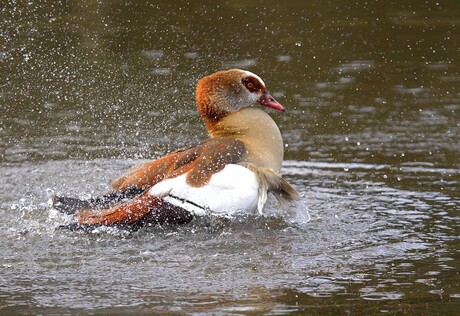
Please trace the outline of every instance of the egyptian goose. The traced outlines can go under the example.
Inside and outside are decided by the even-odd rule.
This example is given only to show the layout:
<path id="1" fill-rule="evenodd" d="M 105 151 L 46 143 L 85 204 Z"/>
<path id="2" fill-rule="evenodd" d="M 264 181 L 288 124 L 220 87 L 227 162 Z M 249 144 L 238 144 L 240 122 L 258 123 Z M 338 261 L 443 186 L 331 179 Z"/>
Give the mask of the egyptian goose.
<path id="1" fill-rule="evenodd" d="M 79 225 L 105 225 L 132 224 L 146 219 L 159 223 L 185 223 L 190 221 L 194 215 L 203 215 L 207 213 L 228 214 L 239 212 L 257 212 L 261 214 L 267 198 L 267 192 L 272 192 L 279 201 L 287 201 L 297 199 L 299 195 L 286 180 L 281 177 L 280 172 L 284 150 L 283 143 L 279 129 L 273 119 L 256 104 L 284 112 L 284 107 L 269 94 L 264 83 L 260 77 L 248 71 L 236 69 L 231 69 L 210 74 L 198 81 L 196 92 L 197 109 L 207 128 L 210 138 L 198 145 L 176 151 L 161 158 L 135 166 L 113 182 L 112 186 L 114 191 L 104 196 L 86 201 L 62 197 L 55 197 L 53 203 L 56 208 L 67 213 L 76 213 Z"/>

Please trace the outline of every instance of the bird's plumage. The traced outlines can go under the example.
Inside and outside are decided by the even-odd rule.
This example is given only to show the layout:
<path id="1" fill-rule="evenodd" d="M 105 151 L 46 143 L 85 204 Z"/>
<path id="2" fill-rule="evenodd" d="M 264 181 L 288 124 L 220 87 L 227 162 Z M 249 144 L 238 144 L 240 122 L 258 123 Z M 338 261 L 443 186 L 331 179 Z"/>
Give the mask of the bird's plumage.
<path id="1" fill-rule="evenodd" d="M 107 203 L 106 199 L 101 199 L 104 203 L 91 202 L 74 204 L 79 223 L 83 225 L 110 225 L 135 223 L 153 214 L 158 218 L 167 218 L 162 222 L 181 223 L 191 219 L 187 214 L 202 215 L 209 211 L 216 213 L 252 212 L 256 210 L 261 213 L 267 197 L 267 192 L 272 192 L 281 201 L 297 199 L 299 195 L 280 174 L 284 148 L 280 132 L 276 124 L 270 116 L 259 108 L 255 108 L 256 104 L 284 111 L 284 107 L 269 94 L 262 79 L 253 73 L 237 69 L 215 72 L 199 80 L 196 93 L 198 110 L 208 130 L 210 138 L 198 145 L 176 151 L 158 159 L 135 166 L 112 183 L 113 191 L 105 197 L 115 197 L 112 203 Z M 130 192 L 129 196 L 123 199 L 123 192 Z"/>

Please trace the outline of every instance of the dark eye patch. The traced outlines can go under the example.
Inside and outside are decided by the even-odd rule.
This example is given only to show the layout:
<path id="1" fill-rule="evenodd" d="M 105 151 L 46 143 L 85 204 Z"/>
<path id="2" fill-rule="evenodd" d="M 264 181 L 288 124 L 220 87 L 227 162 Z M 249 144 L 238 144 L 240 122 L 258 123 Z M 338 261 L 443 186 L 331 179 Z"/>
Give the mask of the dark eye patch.
<path id="1" fill-rule="evenodd" d="M 251 77 L 246 77 L 242 79 L 242 82 L 245 87 L 252 93 L 260 91 L 263 87 L 259 80 L 254 77 L 249 76 Z"/>

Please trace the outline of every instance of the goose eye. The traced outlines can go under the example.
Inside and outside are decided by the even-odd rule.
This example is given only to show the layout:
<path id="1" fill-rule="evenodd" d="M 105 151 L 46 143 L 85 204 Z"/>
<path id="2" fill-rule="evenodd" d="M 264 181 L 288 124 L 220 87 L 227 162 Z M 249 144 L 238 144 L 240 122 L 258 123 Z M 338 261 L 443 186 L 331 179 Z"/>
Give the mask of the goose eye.
<path id="1" fill-rule="evenodd" d="M 242 81 L 242 82 L 247 89 L 252 93 L 258 92 L 261 88 L 260 84 L 256 83 L 253 78 L 244 78 Z"/>

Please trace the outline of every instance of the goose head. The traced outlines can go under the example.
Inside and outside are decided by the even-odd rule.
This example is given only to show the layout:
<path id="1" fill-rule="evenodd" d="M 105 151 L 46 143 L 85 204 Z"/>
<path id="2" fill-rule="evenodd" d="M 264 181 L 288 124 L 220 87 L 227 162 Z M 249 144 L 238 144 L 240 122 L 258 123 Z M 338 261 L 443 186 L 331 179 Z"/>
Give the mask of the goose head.
<path id="1" fill-rule="evenodd" d="M 270 108 L 281 111 L 285 110 L 283 106 L 270 95 L 263 80 L 257 75 L 249 71 L 238 69 L 232 69 L 228 70 L 220 71 L 204 77 L 198 81 L 196 93 L 196 98 L 198 110 L 205 122 L 214 122 L 218 121 L 230 113 L 238 111 L 243 108 L 257 105 Z"/>

